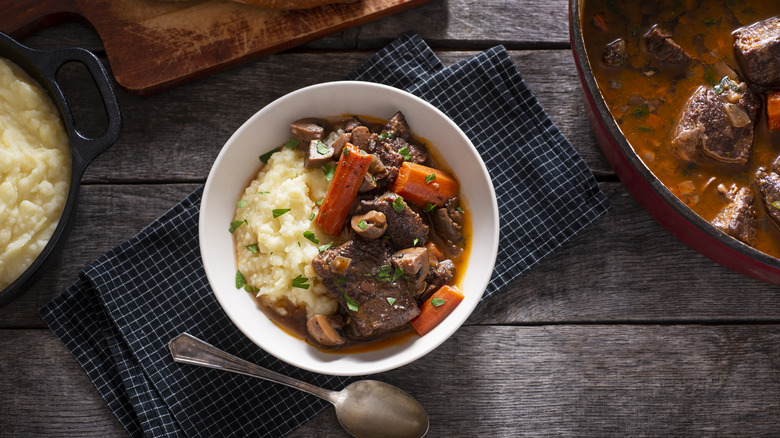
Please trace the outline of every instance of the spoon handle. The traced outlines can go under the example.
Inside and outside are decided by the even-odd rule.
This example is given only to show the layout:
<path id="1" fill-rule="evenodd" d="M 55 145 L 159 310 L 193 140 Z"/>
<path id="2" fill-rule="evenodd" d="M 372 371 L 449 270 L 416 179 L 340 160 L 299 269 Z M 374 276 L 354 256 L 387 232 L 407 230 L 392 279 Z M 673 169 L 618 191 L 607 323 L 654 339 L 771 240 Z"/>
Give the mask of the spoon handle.
<path id="1" fill-rule="evenodd" d="M 337 393 L 316 386 L 272 371 L 234 356 L 220 349 L 187 333 L 183 333 L 173 338 L 169 343 L 169 348 L 175 362 L 197 365 L 205 367 L 228 371 L 262 379 L 295 388 L 329 401 L 333 403 Z"/>

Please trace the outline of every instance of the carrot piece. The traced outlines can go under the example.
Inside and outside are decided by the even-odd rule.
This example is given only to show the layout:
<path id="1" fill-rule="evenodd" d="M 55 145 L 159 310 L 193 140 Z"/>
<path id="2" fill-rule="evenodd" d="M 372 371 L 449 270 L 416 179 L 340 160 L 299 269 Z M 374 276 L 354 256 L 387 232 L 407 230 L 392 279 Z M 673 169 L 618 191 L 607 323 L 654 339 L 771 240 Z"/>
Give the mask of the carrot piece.
<path id="1" fill-rule="evenodd" d="M 428 251 L 430 256 L 438 261 L 442 261 L 446 258 L 439 248 L 436 245 L 433 241 L 429 240 L 424 246 Z"/>
<path id="2" fill-rule="evenodd" d="M 767 94 L 767 115 L 768 127 L 770 131 L 775 131 L 780 130 L 780 91 L 772 91 Z"/>
<path id="3" fill-rule="evenodd" d="M 425 209 L 427 203 L 433 204 L 439 207 L 443 206 L 446 200 L 457 195 L 458 189 L 458 184 L 455 179 L 443 171 L 415 163 L 407 162 L 403 162 L 402 166 L 399 170 L 397 177 L 391 188 L 392 191 L 400 195 L 405 199 L 410 201 Z"/>
<path id="4" fill-rule="evenodd" d="M 420 314 L 410 321 L 410 325 L 417 331 L 420 336 L 423 336 L 432 330 L 448 316 L 460 303 L 465 298 L 455 286 L 443 285 L 428 298 L 420 307 Z"/>
<path id="5" fill-rule="evenodd" d="M 371 161 L 371 156 L 363 152 L 353 144 L 347 143 L 343 150 L 327 193 L 316 217 L 316 222 L 323 230 L 332 235 L 336 236 L 340 234 L 367 170 Z"/>

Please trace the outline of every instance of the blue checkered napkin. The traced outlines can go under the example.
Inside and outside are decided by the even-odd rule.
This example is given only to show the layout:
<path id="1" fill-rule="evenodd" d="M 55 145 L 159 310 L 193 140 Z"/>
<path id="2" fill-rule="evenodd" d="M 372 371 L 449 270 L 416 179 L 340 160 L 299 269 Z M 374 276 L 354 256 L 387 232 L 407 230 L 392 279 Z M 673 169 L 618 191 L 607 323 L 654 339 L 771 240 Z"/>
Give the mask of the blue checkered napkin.
<path id="1" fill-rule="evenodd" d="M 131 436 L 202 437 L 231 436 L 282 436 L 299 426 L 329 405 L 323 400 L 293 389 L 240 375 L 172 362 L 167 344 L 170 339 L 186 331 L 238 356 L 278 372 L 328 388 L 340 389 L 353 379 L 321 375 L 304 371 L 281 362 L 259 349 L 232 324 L 210 291 L 200 257 L 197 232 L 199 207 L 203 189 L 199 189 L 136 236 L 98 259 L 84 269 L 78 282 L 40 310 L 41 316 L 83 367 L 104 399 Z"/>
<path id="2" fill-rule="evenodd" d="M 285 435 L 324 409 L 328 403 L 307 394 L 257 379 L 173 362 L 166 346 L 169 340 L 184 330 L 240 357 L 296 378 L 338 391 L 352 379 L 317 375 L 283 364 L 254 345 L 228 320 L 208 286 L 199 253 L 197 230 L 201 188 L 131 239 L 98 259 L 81 271 L 78 281 L 41 309 L 39 314 L 79 362 L 112 411 L 131 436 L 201 437 L 226 436 L 276 437 Z M 410 33 L 369 59 L 351 78 L 382 82 L 411 91 L 439 107 L 461 126 L 479 150 L 490 171 L 497 192 L 501 218 L 501 243 L 496 270 L 486 295 L 491 295 L 607 210 L 607 202 L 584 163 L 541 109 L 504 50 L 497 47 L 446 69 L 419 37 Z"/>
<path id="3" fill-rule="evenodd" d="M 494 272 L 483 299 L 487 298 L 509 283 L 607 211 L 609 204 L 588 167 L 541 107 L 503 47 L 496 47 L 446 68 L 418 35 L 411 33 L 400 38 L 378 53 L 351 75 L 350 79 L 382 83 L 403 89 L 429 102 L 446 114 L 465 132 L 479 152 L 488 169 L 496 191 L 500 218 L 500 244 Z"/>

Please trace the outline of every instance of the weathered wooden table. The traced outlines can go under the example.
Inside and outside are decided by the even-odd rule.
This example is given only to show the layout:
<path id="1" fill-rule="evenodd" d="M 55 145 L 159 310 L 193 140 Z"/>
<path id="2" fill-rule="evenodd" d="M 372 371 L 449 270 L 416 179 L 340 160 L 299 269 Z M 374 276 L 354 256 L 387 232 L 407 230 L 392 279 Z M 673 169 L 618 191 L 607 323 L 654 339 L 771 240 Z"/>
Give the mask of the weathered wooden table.
<path id="1" fill-rule="evenodd" d="M 610 212 L 501 293 L 479 307 L 463 328 L 437 350 L 408 366 L 377 376 L 408 391 L 428 409 L 432 422 L 429 437 L 447 437 L 543 435 L 595 436 L 618 435 L 776 435 L 780 433 L 780 289 L 731 272 L 684 246 L 650 218 L 628 194 L 599 151 L 583 112 L 580 89 L 568 43 L 566 0 L 435 0 L 418 8 L 330 36 L 291 51 L 270 56 L 152 96 L 140 97 L 118 91 L 126 123 L 119 140 L 92 163 L 84 177 L 76 223 L 60 260 L 32 290 L 0 311 L 0 436 L 125 436 L 124 432 L 74 359 L 37 316 L 37 309 L 72 283 L 81 267 L 133 235 L 204 182 L 214 157 L 232 132 L 263 105 L 288 92 L 310 84 L 339 79 L 387 43 L 409 29 L 418 32 L 448 65 L 497 44 L 505 45 L 536 96 L 593 171 L 613 206 Z M 37 49 L 79 45 L 101 54 L 101 42 L 87 26 L 67 23 L 35 34 L 23 41 Z M 79 67 L 62 73 L 84 131 L 99 133 L 103 121 L 88 112 L 97 99 Z M 344 436 L 332 408 L 290 435 L 296 437 Z"/>

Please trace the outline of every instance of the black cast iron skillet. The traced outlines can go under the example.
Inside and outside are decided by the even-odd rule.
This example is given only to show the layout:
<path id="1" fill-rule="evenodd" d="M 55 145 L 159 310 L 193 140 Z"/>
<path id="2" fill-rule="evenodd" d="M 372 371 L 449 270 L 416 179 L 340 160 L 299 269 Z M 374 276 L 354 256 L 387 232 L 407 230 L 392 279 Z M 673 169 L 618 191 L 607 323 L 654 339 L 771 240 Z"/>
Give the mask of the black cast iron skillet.
<path id="1" fill-rule="evenodd" d="M 81 176 L 92 159 L 117 139 L 121 129 L 121 115 L 110 77 L 97 57 L 89 51 L 79 48 L 69 48 L 43 51 L 30 48 L 19 43 L 9 36 L 0 31 L 0 56 L 8 59 L 23 69 L 43 87 L 58 108 L 69 136 L 72 159 L 72 169 L 68 195 L 59 223 L 49 241 L 41 253 L 22 275 L 0 292 L 0 307 L 6 305 L 34 283 L 43 273 L 55 254 L 61 250 L 66 240 L 75 212 Z M 108 121 L 108 126 L 103 134 L 95 138 L 86 137 L 75 126 L 73 115 L 57 80 L 57 71 L 67 62 L 78 62 L 84 65 L 94 81 L 102 100 Z"/>

